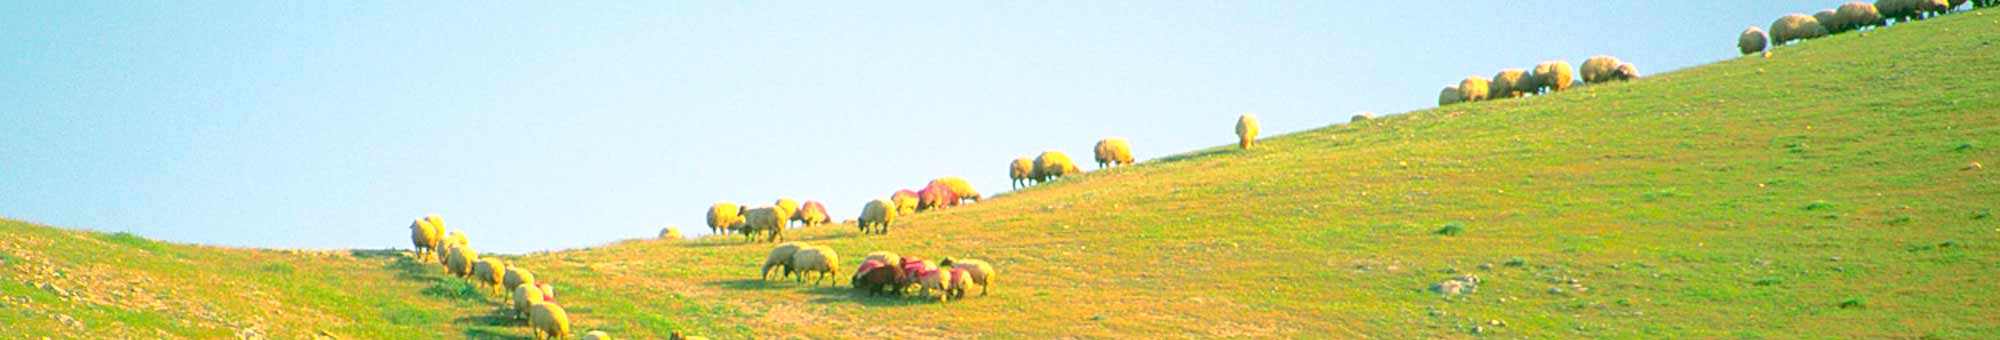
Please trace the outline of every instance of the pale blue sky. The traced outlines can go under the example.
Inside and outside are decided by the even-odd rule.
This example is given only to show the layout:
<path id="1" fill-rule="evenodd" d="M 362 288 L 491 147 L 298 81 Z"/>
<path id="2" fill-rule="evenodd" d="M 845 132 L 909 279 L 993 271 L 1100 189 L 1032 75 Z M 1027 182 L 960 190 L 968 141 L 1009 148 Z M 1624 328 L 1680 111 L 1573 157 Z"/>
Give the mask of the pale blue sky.
<path id="1" fill-rule="evenodd" d="M 989 194 L 1006 189 L 1006 162 L 1052 148 L 1086 160 L 1096 139 L 1127 137 L 1142 160 L 1231 142 L 1234 116 L 1255 111 L 1269 136 L 1342 122 L 1355 112 L 1395 113 L 1431 107 L 1440 86 L 1554 58 L 1576 63 L 1597 53 L 1617 55 L 1651 74 L 1734 57 L 1736 33 L 1786 14 L 1834 7 L 1838 1 L 1741 1 L 1243 2 L 959 2 L 955 3 L 671 2 L 565 4 L 458 2 L 116 2 L 0 1 L 0 180 L 0 215 L 73 228 L 128 232 L 173 241 L 242 246 L 332 248 L 407 248 L 408 221 L 425 213 L 439 213 L 483 250 L 511 252 L 578 247 L 653 235 L 663 224 L 704 231 L 702 211 L 714 200 L 764 204 L 779 196 L 825 201 L 837 219 L 853 218 L 862 202 L 942 176 L 965 176 Z"/>

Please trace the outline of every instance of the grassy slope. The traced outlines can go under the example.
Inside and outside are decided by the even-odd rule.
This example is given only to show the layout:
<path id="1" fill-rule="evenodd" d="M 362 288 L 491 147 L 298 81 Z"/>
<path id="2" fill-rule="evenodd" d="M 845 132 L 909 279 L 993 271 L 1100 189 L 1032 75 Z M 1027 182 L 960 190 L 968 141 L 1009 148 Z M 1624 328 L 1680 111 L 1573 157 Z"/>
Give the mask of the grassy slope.
<path id="1" fill-rule="evenodd" d="M 1907 337 L 1988 338 L 2000 335 L 2000 298 L 1985 291 L 2000 262 L 2000 169 L 1960 170 L 1973 160 L 2000 167 L 2000 46 L 2000 12 L 1981 11 L 1860 34 L 1847 34 L 1778 49 L 1776 58 L 1742 58 L 1621 84 L 1542 97 L 1461 105 L 1267 139 L 1255 150 L 1207 149 L 1027 189 L 972 206 L 906 218 L 887 236 L 856 237 L 851 227 L 820 228 L 795 235 L 841 250 L 843 272 L 868 250 L 888 250 L 934 258 L 948 255 L 989 259 L 1002 271 L 993 295 L 940 305 L 911 299 L 863 298 L 841 288 L 758 282 L 756 267 L 768 245 L 719 238 L 690 242 L 630 241 L 597 248 L 521 256 L 514 261 L 556 280 L 578 326 L 637 338 L 658 337 L 675 328 L 718 337 L 806 334 L 814 337 L 899 338 L 977 335 L 996 337 L 1298 336 L 1349 333 L 1394 338 L 1464 335 L 1470 326 L 1503 319 L 1489 334 L 1511 337 Z M 37 258 L 115 278 L 137 273 L 154 280 L 149 293 L 196 284 L 238 285 L 235 290 L 173 289 L 169 301 L 212 301 L 227 320 L 261 319 L 277 335 L 302 334 L 320 329 L 369 337 L 402 332 L 524 337 L 527 332 L 496 317 L 498 305 L 437 280 L 435 272 L 390 254 L 338 257 L 146 244 L 110 236 L 3 223 L 5 275 L 24 277 Z M 201 339 L 232 328 L 180 321 L 185 314 L 64 304 L 15 280 L 4 280 L 0 292 L 34 299 L 29 312 L 0 314 L 0 331 L 62 329 L 40 313 L 63 312 L 110 331 L 146 335 L 154 327 Z M 1476 273 L 1487 281 L 1477 293 L 1448 299 L 1423 290 L 1453 270 Z M 1465 226 L 1455 237 L 1432 233 L 1447 222 Z M 405 237 L 401 228 L 383 228 L 384 237 Z M 1226 126 L 1217 126 L 1217 142 L 1230 140 Z"/>

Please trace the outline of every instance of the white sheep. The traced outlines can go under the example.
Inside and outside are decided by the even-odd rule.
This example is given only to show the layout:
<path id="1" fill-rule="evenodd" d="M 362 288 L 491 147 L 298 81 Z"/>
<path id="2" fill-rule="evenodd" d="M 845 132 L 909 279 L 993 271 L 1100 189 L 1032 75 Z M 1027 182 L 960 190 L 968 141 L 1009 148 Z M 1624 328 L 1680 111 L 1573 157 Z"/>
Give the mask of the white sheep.
<path id="1" fill-rule="evenodd" d="M 838 255 L 832 248 L 821 246 L 808 246 L 798 249 L 792 256 L 789 271 L 798 273 L 798 281 L 803 282 L 807 275 L 813 274 L 813 285 L 817 285 L 823 280 L 831 279 L 837 270 Z"/>
<path id="2" fill-rule="evenodd" d="M 754 242 L 759 231 L 767 234 L 766 242 L 782 241 L 785 227 L 788 219 L 783 212 L 779 211 L 777 207 L 770 206 L 746 210 L 744 214 L 744 222 L 742 228 L 747 240 Z"/>
<path id="3" fill-rule="evenodd" d="M 494 295 L 499 295 L 504 293 L 501 289 L 506 266 L 503 262 L 498 259 L 492 258 L 483 258 L 473 262 L 471 266 L 473 281 L 482 287 L 487 288 L 490 293 Z"/>
<path id="4" fill-rule="evenodd" d="M 535 333 L 534 337 L 538 340 L 553 338 L 567 338 L 570 333 L 569 320 L 565 311 L 561 306 L 551 302 L 536 302 L 529 307 L 529 318 L 531 330 Z"/>
<path id="5" fill-rule="evenodd" d="M 441 218 L 436 215 L 430 215 L 414 220 L 410 226 L 411 232 L 411 240 L 417 251 L 417 262 L 432 262 L 438 254 L 438 248 L 443 239 L 441 223 Z"/>
<path id="6" fill-rule="evenodd" d="M 785 242 L 775 247 L 769 252 L 761 270 L 762 280 L 769 280 L 769 273 L 773 267 L 778 267 L 782 269 L 782 276 L 789 277 L 793 270 L 792 263 L 793 254 L 808 245 L 800 242 Z"/>
<path id="7" fill-rule="evenodd" d="M 1767 45 L 1767 40 L 1766 33 L 1761 29 L 1755 26 L 1751 26 L 1742 32 L 1739 36 L 1739 41 L 1738 46 L 1741 53 L 1747 55 L 1764 51 Z"/>
<path id="8" fill-rule="evenodd" d="M 1260 129 L 1258 121 L 1255 115 L 1247 113 L 1239 116 L 1238 122 L 1236 124 L 1235 131 L 1239 138 L 1239 144 L 1241 149 L 1246 149 L 1250 148 L 1256 139 Z"/>
<path id="9" fill-rule="evenodd" d="M 603 331 L 599 330 L 594 330 L 587 333 L 580 340 L 612 340 L 612 337 L 607 333 Z"/>
<path id="10" fill-rule="evenodd" d="M 530 307 L 536 303 L 544 302 L 543 290 L 531 284 L 524 284 L 516 287 L 513 291 L 513 307 L 515 311 L 514 316 L 518 319 L 526 319 L 530 317 L 529 312 Z"/>
<path id="11" fill-rule="evenodd" d="M 890 225 L 891 225 L 897 216 L 897 210 L 894 203 L 884 199 L 877 199 L 867 203 L 857 222 L 858 226 L 863 234 L 869 233 L 869 227 L 874 226 L 879 228 L 879 233 L 886 234 Z"/>
<path id="12" fill-rule="evenodd" d="M 527 285 L 532 286 L 535 282 L 534 275 L 527 269 L 516 266 L 508 266 L 503 275 L 502 284 L 502 288 L 508 291 L 512 291 L 520 286 Z"/>
<path id="13" fill-rule="evenodd" d="M 966 270 L 969 275 L 969 282 L 978 284 L 982 287 L 981 296 L 987 295 L 987 289 L 992 283 L 997 274 L 992 265 L 984 261 L 973 259 L 958 259 L 946 258 L 939 263 L 942 267 L 962 269 Z M 954 282 L 953 286 L 955 297 L 962 296 L 965 288 Z"/>

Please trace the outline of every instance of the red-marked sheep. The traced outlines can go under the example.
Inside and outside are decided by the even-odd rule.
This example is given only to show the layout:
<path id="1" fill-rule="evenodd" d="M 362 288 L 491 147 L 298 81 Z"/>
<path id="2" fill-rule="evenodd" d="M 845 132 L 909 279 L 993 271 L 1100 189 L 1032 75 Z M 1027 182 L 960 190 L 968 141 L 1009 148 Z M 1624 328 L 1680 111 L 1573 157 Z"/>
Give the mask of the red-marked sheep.
<path id="1" fill-rule="evenodd" d="M 958 205 L 959 198 L 956 193 L 947 184 L 934 180 L 927 184 L 922 190 L 918 191 L 918 197 L 919 201 L 917 210 L 920 212 L 934 210 L 939 210 Z"/>

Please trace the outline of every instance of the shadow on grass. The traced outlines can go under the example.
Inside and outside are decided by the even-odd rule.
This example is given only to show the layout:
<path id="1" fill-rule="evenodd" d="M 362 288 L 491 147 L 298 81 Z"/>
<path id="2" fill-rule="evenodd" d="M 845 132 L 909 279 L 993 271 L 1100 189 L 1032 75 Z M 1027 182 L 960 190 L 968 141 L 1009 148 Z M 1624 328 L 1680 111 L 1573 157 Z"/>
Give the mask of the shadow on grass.
<path id="1" fill-rule="evenodd" d="M 872 296 L 866 292 L 845 286 L 820 286 L 806 289 L 804 293 L 817 296 L 807 301 L 818 304 L 849 303 L 873 307 L 896 307 L 926 305 L 937 303 L 935 295 L 929 298 L 919 297 L 913 293 L 906 294 L 886 293 Z"/>
<path id="2" fill-rule="evenodd" d="M 789 279 L 782 279 L 774 278 L 768 281 L 751 277 L 750 279 L 741 279 L 709 282 L 704 284 L 719 288 L 735 290 L 755 291 L 788 289 L 792 289 L 803 286 Z"/>
<path id="3" fill-rule="evenodd" d="M 480 315 L 458 317 L 451 322 L 464 327 L 463 334 L 469 339 L 532 339 L 532 334 L 525 320 L 514 319 L 510 309 L 502 307 L 492 309 L 487 313 Z"/>
<path id="4" fill-rule="evenodd" d="M 1159 163 L 1166 164 L 1178 162 L 1204 159 L 1224 154 L 1235 153 L 1240 151 L 1239 149 L 1223 147 L 1224 148 L 1214 148 L 1206 150 L 1170 156 L 1156 159 L 1155 161 Z"/>
<path id="5" fill-rule="evenodd" d="M 514 328 L 506 328 L 497 330 L 485 328 L 468 328 L 463 331 L 466 339 L 532 339 L 532 333 L 526 326 Z"/>
<path id="6" fill-rule="evenodd" d="M 385 264 L 383 268 L 395 271 L 398 279 L 409 281 L 433 281 L 438 279 L 443 272 L 442 268 L 434 264 L 415 261 L 413 258 L 398 255 L 397 259 Z"/>

